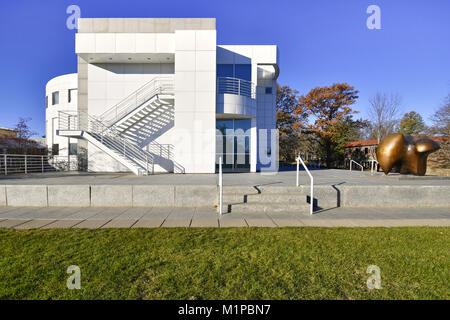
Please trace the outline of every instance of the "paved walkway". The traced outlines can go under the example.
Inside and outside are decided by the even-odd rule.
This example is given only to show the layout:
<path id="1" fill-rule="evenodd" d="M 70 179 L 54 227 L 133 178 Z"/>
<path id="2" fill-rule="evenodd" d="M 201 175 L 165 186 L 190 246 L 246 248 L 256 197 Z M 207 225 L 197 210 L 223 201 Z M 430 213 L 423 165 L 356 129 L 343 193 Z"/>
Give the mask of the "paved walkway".
<path id="1" fill-rule="evenodd" d="M 49 172 L 47 173 L 15 174 L 6 176 L 0 174 L 0 185 L 9 185 L 13 184 L 22 185 L 143 185 L 218 185 L 218 174 L 158 174 L 147 176 L 136 176 L 132 174 L 108 173 L 66 172 Z M 439 185 L 450 186 L 450 177 L 426 176 L 422 177 L 393 174 L 386 176 L 382 173 L 372 175 L 368 172 L 353 171 L 336 169 L 311 169 L 315 185 Z M 285 186 L 294 186 L 296 182 L 296 171 L 280 171 L 273 174 L 255 173 L 224 173 L 224 186 L 255 186 L 262 185 Z M 305 172 L 301 170 L 299 181 L 301 185 L 309 185 L 309 178 Z"/>
<path id="2" fill-rule="evenodd" d="M 299 227 L 307 226 L 320 227 L 388 227 L 411 226 L 450 226 L 450 213 L 448 208 L 431 208 L 427 209 L 415 208 L 388 209 L 384 208 L 335 208 L 317 212 L 312 216 L 300 214 L 227 214 L 219 217 L 213 208 L 73 208 L 62 208 L 0 207 L 0 227 L 20 229 L 79 228 L 97 229 L 102 228 L 146 228 L 169 227 Z"/>

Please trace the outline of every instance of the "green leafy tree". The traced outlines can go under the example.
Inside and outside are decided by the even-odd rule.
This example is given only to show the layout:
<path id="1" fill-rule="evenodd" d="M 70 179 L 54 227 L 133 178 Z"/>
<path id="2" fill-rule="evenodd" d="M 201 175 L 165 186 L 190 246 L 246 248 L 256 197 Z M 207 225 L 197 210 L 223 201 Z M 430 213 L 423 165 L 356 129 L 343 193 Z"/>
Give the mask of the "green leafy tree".
<path id="1" fill-rule="evenodd" d="M 422 118 L 418 113 L 414 111 L 410 111 L 409 113 L 405 113 L 399 124 L 399 133 L 401 133 L 404 135 L 417 135 L 422 133 L 425 129 L 425 124 Z"/>

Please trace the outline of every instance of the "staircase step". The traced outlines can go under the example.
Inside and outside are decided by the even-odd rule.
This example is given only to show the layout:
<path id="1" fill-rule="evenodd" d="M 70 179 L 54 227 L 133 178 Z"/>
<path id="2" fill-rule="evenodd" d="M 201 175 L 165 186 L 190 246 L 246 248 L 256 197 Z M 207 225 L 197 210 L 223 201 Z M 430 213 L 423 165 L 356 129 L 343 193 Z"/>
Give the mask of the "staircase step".
<path id="1" fill-rule="evenodd" d="M 246 195 L 230 194 L 223 194 L 223 202 L 235 202 L 256 203 L 265 202 L 284 203 L 288 203 L 305 202 L 309 194 L 296 193 L 278 194 L 270 194 L 250 194 Z"/>
<path id="2" fill-rule="evenodd" d="M 247 203 L 225 204 L 223 206 L 223 212 L 240 213 L 275 213 L 273 212 L 281 213 L 279 212 L 288 213 L 308 213 L 310 205 L 306 203 L 291 204 L 287 204 L 259 203 Z"/>

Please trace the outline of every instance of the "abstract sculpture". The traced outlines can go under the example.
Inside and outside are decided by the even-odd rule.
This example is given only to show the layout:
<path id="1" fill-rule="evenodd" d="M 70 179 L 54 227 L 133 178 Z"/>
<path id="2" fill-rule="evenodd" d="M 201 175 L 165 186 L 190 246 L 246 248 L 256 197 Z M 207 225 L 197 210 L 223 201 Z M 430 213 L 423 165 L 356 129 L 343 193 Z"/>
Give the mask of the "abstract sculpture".
<path id="1" fill-rule="evenodd" d="M 438 143 L 428 138 L 419 138 L 416 140 L 411 136 L 404 136 L 401 134 L 392 134 L 381 141 L 376 152 L 377 159 L 384 173 L 387 174 L 394 168 L 401 174 L 412 174 L 422 176 L 426 174 L 426 168 L 427 158 L 430 153 L 437 151 L 440 147 Z"/>

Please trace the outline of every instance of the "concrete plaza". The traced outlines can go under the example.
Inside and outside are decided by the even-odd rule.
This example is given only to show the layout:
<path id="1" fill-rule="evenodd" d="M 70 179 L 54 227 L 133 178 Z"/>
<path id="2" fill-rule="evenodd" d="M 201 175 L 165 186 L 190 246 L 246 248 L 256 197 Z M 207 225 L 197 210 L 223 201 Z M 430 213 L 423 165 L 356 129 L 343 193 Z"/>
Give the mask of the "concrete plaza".
<path id="1" fill-rule="evenodd" d="M 137 176 L 130 173 L 99 173 L 77 172 L 50 172 L 46 173 L 17 174 L 6 176 L 0 174 L 0 185 L 201 185 L 218 185 L 218 174 L 158 174 L 146 176 Z M 450 186 L 450 177 L 426 176 L 422 177 L 408 176 L 402 176 L 395 174 L 390 174 L 386 176 L 380 172 L 372 174 L 366 171 L 331 169 L 312 169 L 311 172 L 314 177 L 314 185 L 347 185 L 354 186 L 359 185 L 363 186 L 382 185 L 411 185 Z M 272 173 L 224 173 L 224 186 L 296 186 L 296 172 L 291 170 Z M 301 170 L 299 176 L 300 185 L 309 185 L 309 178 L 304 170 Z"/>

